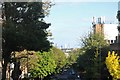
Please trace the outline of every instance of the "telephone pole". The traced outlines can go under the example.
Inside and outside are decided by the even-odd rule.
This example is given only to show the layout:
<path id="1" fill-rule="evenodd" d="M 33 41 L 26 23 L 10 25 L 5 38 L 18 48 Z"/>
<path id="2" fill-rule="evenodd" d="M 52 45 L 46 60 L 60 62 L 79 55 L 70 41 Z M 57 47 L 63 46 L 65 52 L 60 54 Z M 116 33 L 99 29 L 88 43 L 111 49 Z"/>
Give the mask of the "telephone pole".
<path id="1" fill-rule="evenodd" d="M 118 10 L 117 14 L 118 24 L 118 38 L 117 42 L 118 46 L 118 53 L 120 56 L 120 0 L 118 3 Z"/>

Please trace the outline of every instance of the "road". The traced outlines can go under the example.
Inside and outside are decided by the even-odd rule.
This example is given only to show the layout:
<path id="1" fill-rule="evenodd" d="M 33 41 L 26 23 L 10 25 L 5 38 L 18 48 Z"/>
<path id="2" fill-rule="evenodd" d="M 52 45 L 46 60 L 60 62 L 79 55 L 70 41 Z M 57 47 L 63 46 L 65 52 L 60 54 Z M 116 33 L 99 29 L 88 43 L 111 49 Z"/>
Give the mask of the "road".
<path id="1" fill-rule="evenodd" d="M 60 74 L 58 74 L 52 77 L 51 80 L 81 80 L 80 77 L 81 76 L 77 74 L 73 69 L 70 69 L 66 70 L 66 69 Z"/>

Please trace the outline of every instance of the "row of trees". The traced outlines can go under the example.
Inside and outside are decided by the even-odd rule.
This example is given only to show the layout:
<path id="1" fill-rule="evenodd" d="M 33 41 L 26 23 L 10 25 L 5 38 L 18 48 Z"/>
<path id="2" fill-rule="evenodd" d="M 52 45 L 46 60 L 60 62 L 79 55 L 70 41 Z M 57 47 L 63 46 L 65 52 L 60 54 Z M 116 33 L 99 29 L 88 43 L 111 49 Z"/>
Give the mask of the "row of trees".
<path id="1" fill-rule="evenodd" d="M 6 74 L 7 64 L 12 61 L 11 57 L 11 53 L 14 52 L 17 56 L 13 57 L 21 60 L 21 66 L 29 65 L 28 66 L 29 71 L 34 78 L 37 77 L 43 78 L 53 74 L 59 73 L 60 72 L 62 68 L 67 67 L 71 64 L 75 69 L 79 70 L 83 79 L 90 79 L 95 80 L 108 79 L 110 76 L 106 66 L 105 61 L 108 51 L 109 50 L 108 45 L 104 39 L 104 36 L 101 34 L 93 34 L 91 33 L 87 36 L 81 39 L 82 43 L 82 48 L 76 51 L 73 51 L 67 59 L 66 58 L 63 52 L 60 51 L 60 50 L 53 47 L 51 49 L 51 45 L 47 38 L 48 34 L 47 29 L 49 28 L 50 24 L 51 23 L 46 23 L 43 19 L 45 16 L 49 14 L 49 10 L 51 6 L 51 2 L 18 2 L 20 3 L 14 2 L 6 2 L 2 4 L 2 16 L 3 20 L 2 35 L 2 56 L 4 64 L 3 62 L 2 64 L 3 68 L 2 73 L 2 80 L 6 80 Z M 28 62 L 26 63 L 24 58 L 21 57 L 27 57 Z M 32 53 L 34 54 L 28 56 L 28 52 Z M 26 54 L 21 56 L 22 52 L 24 54 Z M 107 62 L 106 62 L 106 63 L 110 64 Z M 72 64 L 76 63 L 75 64 L 75 65 Z"/>
<path id="2" fill-rule="evenodd" d="M 48 27 L 49 29 L 50 23 L 47 23 L 43 20 L 45 16 L 47 16 L 49 13 L 49 9 L 50 9 L 52 5 L 51 2 L 47 1 L 47 2 L 5 2 L 2 4 L 2 16 L 3 20 L 2 29 L 2 57 L 3 61 L 2 66 L 3 67 L 2 72 L 2 80 L 5 80 L 6 78 L 6 74 L 7 66 L 8 64 L 13 62 L 17 68 L 14 69 L 15 74 L 19 72 L 17 71 L 20 66 L 22 66 L 23 69 L 27 64 L 28 70 L 32 76 L 34 78 L 38 77 L 42 79 L 49 76 L 60 72 L 63 68 L 68 67 L 68 66 L 73 64 L 75 60 L 73 61 L 71 57 L 70 58 L 66 58 L 65 54 L 60 50 L 56 48 L 51 46 L 50 42 L 48 40 L 49 32 L 47 31 Z M 15 63 L 20 61 L 21 62 L 19 66 L 16 66 L 20 63 Z"/>
<path id="3" fill-rule="evenodd" d="M 119 56 L 114 51 L 111 53 L 110 54 L 109 44 L 104 40 L 104 36 L 101 34 L 97 33 L 95 34 L 91 33 L 89 34 L 88 35 L 88 36 L 83 37 L 81 40 L 83 46 L 82 47 L 82 48 L 72 52 L 70 56 L 72 58 L 70 58 L 74 64 L 72 65 L 74 69 L 78 71 L 80 74 L 82 79 L 85 80 L 97 80 L 95 79 L 100 80 L 116 80 L 120 79 L 120 63 Z"/>
<path id="4" fill-rule="evenodd" d="M 45 80 L 48 80 L 46 79 L 50 80 L 49 79 L 49 76 L 54 75 L 61 72 L 63 68 L 67 67 L 68 61 L 67 63 L 67 58 L 66 56 L 61 50 L 54 47 L 52 47 L 49 52 L 47 52 L 43 51 L 45 52 L 36 51 L 38 52 L 34 51 L 30 51 L 24 50 L 20 52 L 14 52 L 15 57 L 13 58 L 16 58 L 19 62 L 20 60 L 21 65 L 20 65 L 22 70 L 24 70 L 26 66 L 28 69 L 28 73 L 26 74 L 30 73 L 31 77 L 34 78 L 41 78 L 41 79 L 45 78 Z"/>
<path id="5" fill-rule="evenodd" d="M 109 46 L 107 42 L 104 40 L 104 36 L 101 34 L 97 33 L 95 34 L 91 33 L 86 36 L 82 38 L 81 39 L 82 44 L 82 48 L 81 48 L 76 51 L 75 51 L 72 53 L 71 54 L 75 56 L 71 56 L 73 59 L 75 63 L 73 66 L 75 66 L 72 68 L 75 68 L 80 74 L 82 79 L 85 80 L 89 79 L 89 80 L 93 79 L 91 80 L 97 80 L 95 79 L 100 80 L 107 79 L 111 76 L 110 75 L 107 69 L 105 62 L 106 57 L 109 50 Z"/>

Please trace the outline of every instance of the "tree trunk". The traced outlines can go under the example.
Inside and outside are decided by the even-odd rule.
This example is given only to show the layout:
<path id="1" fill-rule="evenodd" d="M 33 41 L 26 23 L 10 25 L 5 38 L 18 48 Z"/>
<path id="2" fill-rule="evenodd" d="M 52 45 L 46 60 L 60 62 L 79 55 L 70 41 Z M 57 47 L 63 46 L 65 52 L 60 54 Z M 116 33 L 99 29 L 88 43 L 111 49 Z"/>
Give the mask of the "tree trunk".
<path id="1" fill-rule="evenodd" d="M 2 64 L 3 69 L 2 70 L 2 80 L 6 80 L 6 73 L 8 61 L 4 61 L 4 64 Z"/>

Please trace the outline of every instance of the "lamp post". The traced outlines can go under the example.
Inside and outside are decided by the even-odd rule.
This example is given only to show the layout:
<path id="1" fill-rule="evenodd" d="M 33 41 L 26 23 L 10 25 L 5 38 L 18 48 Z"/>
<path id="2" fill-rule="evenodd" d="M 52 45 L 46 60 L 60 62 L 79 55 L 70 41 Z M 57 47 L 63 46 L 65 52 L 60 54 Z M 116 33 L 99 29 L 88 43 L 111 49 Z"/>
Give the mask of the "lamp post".
<path id="1" fill-rule="evenodd" d="M 119 49 L 120 45 L 120 0 L 118 3 L 118 10 L 117 14 L 118 24 L 118 38 L 117 42 L 118 46 L 117 45 L 118 49 L 118 54 L 120 54 L 120 47 Z"/>
<path id="2" fill-rule="evenodd" d="M 100 53 L 99 51 L 100 60 L 99 64 L 100 70 L 100 79 L 101 77 L 101 44 L 99 47 Z"/>

